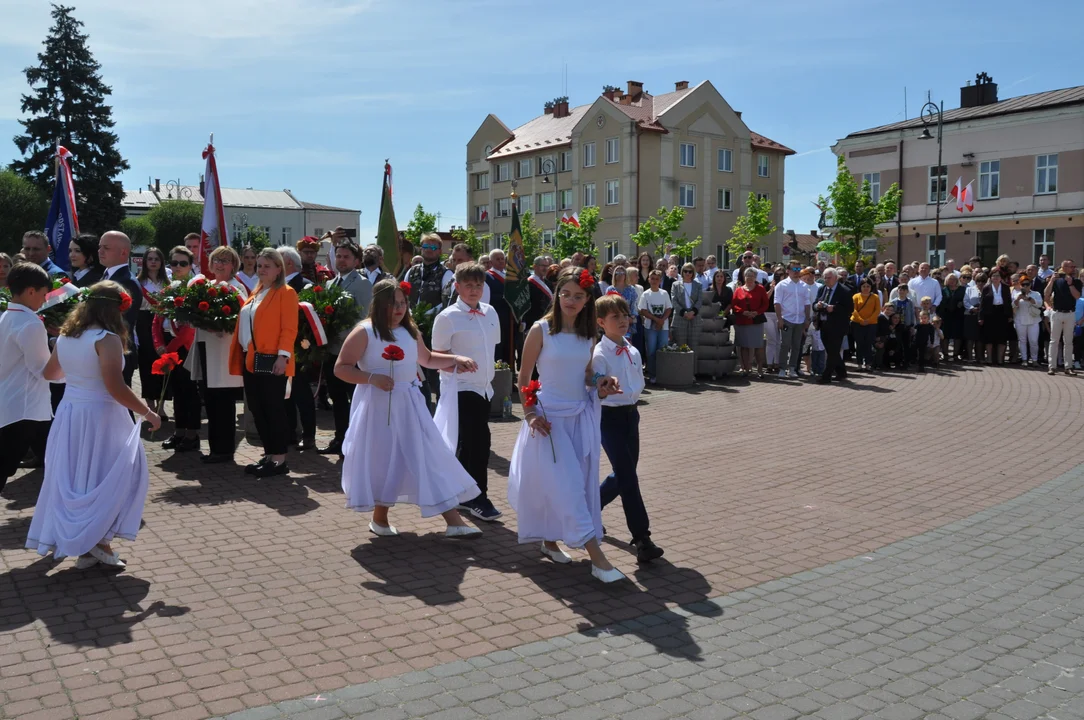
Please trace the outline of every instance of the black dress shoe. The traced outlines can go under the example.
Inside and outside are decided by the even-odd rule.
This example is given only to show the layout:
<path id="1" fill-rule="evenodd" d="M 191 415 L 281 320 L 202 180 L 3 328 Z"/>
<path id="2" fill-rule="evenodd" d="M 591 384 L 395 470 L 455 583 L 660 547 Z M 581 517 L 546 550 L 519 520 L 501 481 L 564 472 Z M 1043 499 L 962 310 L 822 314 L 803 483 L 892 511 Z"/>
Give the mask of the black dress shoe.
<path id="1" fill-rule="evenodd" d="M 209 453 L 211 454 L 201 455 L 201 462 L 208 464 L 218 464 L 230 462 L 233 460 L 233 456 L 228 454 L 220 453 Z"/>
<path id="2" fill-rule="evenodd" d="M 822 377 L 817 379 L 817 384 L 825 385 L 826 384 L 830 384 L 831 380 L 830 378 L 829 378 Z"/>
<path id="3" fill-rule="evenodd" d="M 188 452 L 194 450 L 198 450 L 200 445 L 200 441 L 198 437 L 182 437 L 178 442 L 175 449 L 176 452 Z"/>
<path id="4" fill-rule="evenodd" d="M 342 440 L 335 439 L 326 448 L 318 450 L 319 454 L 326 455 L 343 455 L 342 444 Z"/>
<path id="5" fill-rule="evenodd" d="M 634 541 L 632 545 L 637 549 L 637 563 L 648 563 L 663 556 L 664 552 L 662 548 L 658 547 L 649 537 Z"/>
<path id="6" fill-rule="evenodd" d="M 181 435 L 173 434 L 162 443 L 161 447 L 164 449 L 169 450 L 177 448 L 184 439 Z"/>
<path id="7" fill-rule="evenodd" d="M 303 452 L 316 449 L 315 438 L 303 438 L 296 446 L 296 450 L 299 452 Z"/>
<path id="8" fill-rule="evenodd" d="M 289 472 L 289 468 L 285 461 L 278 463 L 271 461 L 258 468 L 253 474 L 260 478 L 270 477 L 280 475 L 287 475 Z"/>
<path id="9" fill-rule="evenodd" d="M 245 466 L 245 474 L 254 474 L 266 464 L 272 462 L 270 456 L 266 456 L 255 463 L 252 463 Z"/>

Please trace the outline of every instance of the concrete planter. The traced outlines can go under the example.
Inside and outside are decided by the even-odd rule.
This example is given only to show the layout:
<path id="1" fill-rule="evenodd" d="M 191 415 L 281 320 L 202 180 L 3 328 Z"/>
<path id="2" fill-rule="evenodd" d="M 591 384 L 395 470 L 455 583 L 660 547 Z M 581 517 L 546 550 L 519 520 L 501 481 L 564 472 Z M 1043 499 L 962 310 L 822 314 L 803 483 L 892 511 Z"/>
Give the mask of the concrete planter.
<path id="1" fill-rule="evenodd" d="M 659 351 L 656 355 L 656 378 L 659 385 L 675 388 L 687 387 L 694 383 L 695 358 L 694 352 L 667 352 Z"/>
<path id="2" fill-rule="evenodd" d="M 501 370 L 496 370 L 492 383 L 494 394 L 491 402 L 490 417 L 500 417 L 502 414 L 502 405 L 505 397 L 511 398 L 513 386 L 513 375 L 511 369 L 505 369 Z"/>

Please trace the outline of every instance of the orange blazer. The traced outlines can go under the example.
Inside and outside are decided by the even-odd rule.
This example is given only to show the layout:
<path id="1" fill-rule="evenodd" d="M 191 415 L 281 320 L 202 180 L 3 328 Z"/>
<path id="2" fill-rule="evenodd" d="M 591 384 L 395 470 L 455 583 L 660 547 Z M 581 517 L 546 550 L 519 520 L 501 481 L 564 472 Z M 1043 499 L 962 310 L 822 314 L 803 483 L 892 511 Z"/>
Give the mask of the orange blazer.
<path id="1" fill-rule="evenodd" d="M 239 343 L 240 318 L 234 331 L 229 353 L 229 374 L 240 376 L 245 368 L 251 373 L 254 368 L 254 353 L 269 354 L 278 354 L 280 350 L 290 351 L 285 376 L 293 377 L 295 371 L 294 356 L 294 346 L 298 328 L 299 304 L 297 293 L 289 286 L 271 289 L 257 307 L 253 318 L 252 339 L 248 347 L 243 350 Z M 246 305 L 255 301 L 256 297 L 255 292 L 245 301 Z"/>

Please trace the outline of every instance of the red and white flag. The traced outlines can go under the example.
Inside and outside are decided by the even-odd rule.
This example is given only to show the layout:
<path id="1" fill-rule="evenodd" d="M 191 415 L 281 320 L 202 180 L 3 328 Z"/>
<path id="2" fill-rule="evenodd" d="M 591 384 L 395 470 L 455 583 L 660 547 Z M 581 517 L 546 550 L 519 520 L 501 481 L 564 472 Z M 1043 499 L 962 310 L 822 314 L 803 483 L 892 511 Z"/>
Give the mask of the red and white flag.
<path id="1" fill-rule="evenodd" d="M 488 211 L 486 210 L 482 210 L 479 216 L 479 222 L 486 222 L 488 219 Z"/>
<path id="2" fill-rule="evenodd" d="M 228 245 L 221 193 L 214 152 L 213 144 L 209 144 L 203 152 L 203 158 L 207 161 L 204 176 L 204 206 L 201 230 L 201 243 L 197 263 L 201 271 L 205 273 L 209 271 L 208 256 L 215 247 Z"/>
<path id="3" fill-rule="evenodd" d="M 578 213 L 574 213 L 572 216 L 568 216 L 566 212 L 561 219 L 561 223 L 572 225 L 578 228 L 580 225 L 578 218 Z"/>
<path id="4" fill-rule="evenodd" d="M 974 207 L 974 200 L 973 181 L 969 182 L 966 186 L 963 185 L 961 176 L 951 191 L 951 195 L 956 199 L 956 209 L 960 212 L 964 212 L 965 208 L 969 212 L 973 211 Z"/>

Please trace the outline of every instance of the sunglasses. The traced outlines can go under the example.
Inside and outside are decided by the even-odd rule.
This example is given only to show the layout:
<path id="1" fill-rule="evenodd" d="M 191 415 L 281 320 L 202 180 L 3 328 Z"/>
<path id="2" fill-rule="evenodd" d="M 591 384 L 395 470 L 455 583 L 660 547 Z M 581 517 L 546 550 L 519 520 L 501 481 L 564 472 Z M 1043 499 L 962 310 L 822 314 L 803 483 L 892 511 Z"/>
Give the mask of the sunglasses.
<path id="1" fill-rule="evenodd" d="M 690 270 L 685 270 L 684 269 L 683 274 L 694 274 L 694 271 Z"/>
<path id="2" fill-rule="evenodd" d="M 420 249 L 427 250 L 438 250 L 440 249 L 438 245 L 430 244 L 422 244 Z"/>
<path id="3" fill-rule="evenodd" d="M 170 267 L 186 267 L 190 266 L 190 261 L 170 261 Z"/>

